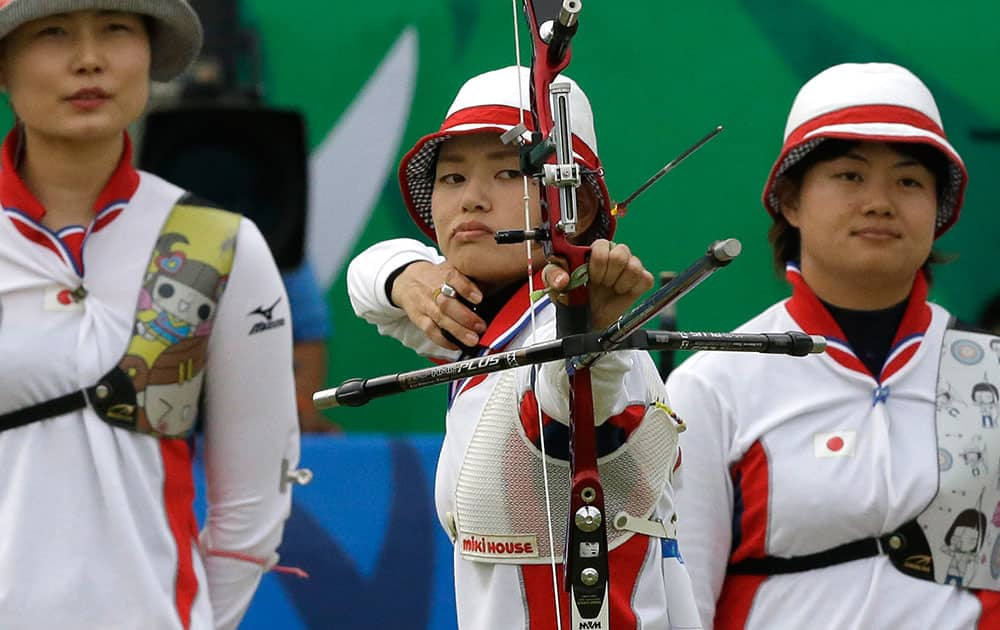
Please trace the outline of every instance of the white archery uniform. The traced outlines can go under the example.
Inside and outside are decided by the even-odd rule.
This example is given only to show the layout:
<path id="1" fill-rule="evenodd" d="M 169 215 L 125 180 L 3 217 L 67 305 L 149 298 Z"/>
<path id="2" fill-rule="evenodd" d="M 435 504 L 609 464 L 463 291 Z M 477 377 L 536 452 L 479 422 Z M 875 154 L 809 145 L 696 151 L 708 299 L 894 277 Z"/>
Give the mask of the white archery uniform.
<path id="1" fill-rule="evenodd" d="M 746 332 L 797 330 L 829 337 L 829 353 L 801 358 L 730 353 L 697 353 L 671 374 L 666 385 L 674 407 L 688 425 L 684 443 L 685 464 L 678 492 L 678 510 L 685 516 L 678 530 L 705 627 L 763 629 L 834 628 L 844 630 L 923 628 L 945 629 L 1000 628 L 1000 600 L 997 593 L 978 593 L 905 576 L 883 554 L 805 572 L 766 576 L 726 575 L 728 563 L 767 556 L 792 557 L 815 553 L 891 531 L 920 514 L 936 494 L 938 483 L 935 400 L 939 353 L 949 315 L 942 307 L 925 302 L 928 287 L 920 274 L 878 383 L 843 340 L 837 324 L 793 268 L 789 271 L 794 296 L 776 304 L 736 330 Z M 989 602 L 986 616 L 978 596 Z"/>
<path id="2" fill-rule="evenodd" d="M 454 564 L 459 626 L 464 630 L 506 628 L 555 628 L 551 567 L 529 551 L 548 548 L 544 521 L 536 518 L 544 506 L 541 497 L 541 474 L 534 468 L 537 452 L 531 444 L 538 434 L 529 367 L 457 381 L 451 385 L 445 437 L 437 467 L 436 506 L 442 527 L 455 542 Z M 668 628 L 668 604 L 678 629 L 697 625 L 685 570 L 675 557 L 664 559 L 660 540 L 642 535 L 617 534 L 609 527 L 612 600 L 619 598 L 610 618 L 614 628 Z M 348 289 L 356 314 L 424 355 L 453 361 L 459 355 L 434 345 L 386 296 L 385 280 L 402 265 L 417 260 L 439 263 L 443 260 L 436 250 L 411 239 L 397 239 L 374 245 L 353 260 L 348 270 Z M 651 425 L 642 419 L 650 402 L 666 400 L 652 361 L 646 352 L 630 351 L 606 355 L 592 367 L 595 417 L 609 425 L 626 417 L 636 424 Z M 533 343 L 526 285 L 503 306 L 479 341 L 493 352 L 518 348 Z M 562 362 L 553 362 L 541 369 L 535 388 L 544 413 L 565 425 L 568 415 L 568 382 Z M 464 471 L 472 469 L 473 476 L 501 478 L 489 500 L 503 516 L 484 514 L 490 509 L 463 511 L 463 502 L 474 504 L 477 489 L 465 488 Z M 538 341 L 555 338 L 554 308 L 545 297 L 534 305 Z M 474 533 L 509 518 L 526 518 L 532 525 L 520 531 L 531 535 L 506 538 Z M 669 521 L 673 514 L 671 485 L 665 473 L 650 505 L 655 515 Z M 602 465 L 602 476 L 609 515 L 617 494 L 628 494 L 628 483 L 641 486 L 641 481 L 616 478 Z M 549 475 L 562 480 L 551 484 L 554 504 L 564 504 L 569 486 L 566 467 L 550 455 Z M 509 408 L 514 415 L 524 402 L 517 435 L 506 434 L 493 419 L 499 407 Z M 557 550 L 563 544 L 565 507 L 553 524 Z M 658 454 L 669 470 L 674 463 L 675 440 L 670 452 Z M 644 438 L 640 437 L 622 448 L 640 452 Z M 490 552 L 489 544 L 499 542 L 501 551 Z M 547 442 L 548 452 L 559 445 Z M 669 589 L 665 572 L 672 573 Z M 569 613 L 563 599 L 562 614 Z M 684 622 L 684 608 L 690 613 Z"/>
<path id="3" fill-rule="evenodd" d="M 249 603 L 263 570 L 258 564 L 221 557 L 202 557 L 193 507 L 192 445 L 184 439 L 160 439 L 110 426 L 88 408 L 0 432 L 0 627 L 21 630 L 235 628 Z M 58 237 L 39 223 L 41 209 L 12 169 L 8 140 L 0 186 L 5 211 L 0 219 L 0 328 L 0 414 L 11 412 L 91 386 L 121 360 L 132 333 L 140 290 L 161 225 L 184 191 L 154 176 L 132 170 L 130 146 L 100 199 L 107 200 L 89 228 L 66 228 Z M 241 553 L 273 562 L 290 505 L 290 490 L 280 490 L 283 459 L 293 468 L 299 457 L 291 358 L 291 324 L 248 335 L 260 316 L 247 316 L 253 309 L 278 303 L 271 317 L 290 322 L 283 286 L 263 237 L 251 222 L 243 218 L 235 247 L 235 259 L 209 341 L 204 394 L 204 450 L 209 510 L 200 541 L 205 548 Z M 78 303 L 64 298 L 81 284 L 88 294 Z M 79 260 L 65 243 L 86 238 Z"/>

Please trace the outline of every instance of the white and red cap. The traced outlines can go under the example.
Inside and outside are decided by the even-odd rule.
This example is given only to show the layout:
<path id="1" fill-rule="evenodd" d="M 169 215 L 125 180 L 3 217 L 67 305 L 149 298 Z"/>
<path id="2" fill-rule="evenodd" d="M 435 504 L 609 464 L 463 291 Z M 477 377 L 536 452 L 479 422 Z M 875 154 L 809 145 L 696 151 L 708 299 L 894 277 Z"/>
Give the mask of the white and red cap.
<path id="1" fill-rule="evenodd" d="M 455 136 L 486 132 L 503 133 L 520 124 L 523 110 L 525 126 L 532 131 L 533 123 L 528 102 L 530 69 L 510 66 L 481 74 L 468 80 L 460 89 L 449 109 L 439 130 L 420 139 L 401 160 L 398 175 L 404 201 L 417 226 L 435 242 L 436 238 L 431 212 L 431 202 L 438 149 L 443 142 Z M 584 179 L 593 189 L 599 200 L 598 220 L 604 225 L 597 237 L 610 238 L 614 231 L 615 221 L 610 212 L 611 205 L 598 153 L 591 106 L 588 98 L 576 82 L 561 74 L 554 83 L 567 82 L 571 84 L 570 109 L 574 155 L 586 170 Z"/>
<path id="2" fill-rule="evenodd" d="M 828 137 L 858 141 L 924 144 L 935 148 L 947 158 L 949 165 L 948 181 L 937 182 L 940 201 L 937 214 L 935 235 L 940 236 L 958 220 L 968 178 L 966 168 L 960 156 L 947 140 L 939 112 L 932 94 L 923 82 L 910 71 L 898 65 L 886 63 L 845 63 L 828 68 L 811 79 L 800 89 L 793 103 L 786 125 L 782 150 L 772 169 L 762 196 L 764 206 L 774 218 L 779 214 L 779 203 L 774 191 L 775 180 Z"/>

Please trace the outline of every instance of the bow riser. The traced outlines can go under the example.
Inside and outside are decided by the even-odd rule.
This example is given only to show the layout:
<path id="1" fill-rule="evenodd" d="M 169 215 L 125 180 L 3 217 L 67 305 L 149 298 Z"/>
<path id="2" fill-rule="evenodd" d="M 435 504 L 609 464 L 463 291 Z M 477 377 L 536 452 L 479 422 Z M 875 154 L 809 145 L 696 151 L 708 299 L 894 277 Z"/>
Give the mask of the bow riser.
<path id="1" fill-rule="evenodd" d="M 579 0 L 569 0 L 559 3 L 560 16 L 542 23 L 535 2 L 527 0 L 523 3 L 534 41 L 530 97 L 535 126 L 534 144 L 548 143 L 555 149 L 543 165 L 530 164 L 531 175 L 539 177 L 542 222 L 550 237 L 544 243 L 545 257 L 562 259 L 570 272 L 587 264 L 589 246 L 574 244 L 571 239 L 577 234 L 577 189 L 581 183 L 580 168 L 574 159 L 568 84 L 552 84 L 572 59 L 569 41 L 577 27 L 576 17 L 581 7 Z M 564 588 L 571 593 L 570 610 L 571 628 L 577 628 L 582 620 L 591 620 L 601 628 L 609 628 L 608 591 L 609 584 L 608 551 L 604 494 L 597 465 L 596 435 L 593 398 L 589 368 L 582 368 L 569 373 L 570 406 L 569 437 L 571 488 L 564 561 Z M 585 284 L 569 291 L 565 299 L 557 302 L 557 336 L 590 331 L 590 294 Z M 542 35 L 545 22 L 552 24 L 548 39 Z M 551 12 L 551 3 L 544 7 Z"/>
<path id="2" fill-rule="evenodd" d="M 569 65 L 572 55 L 567 39 L 561 39 L 554 48 L 542 37 L 542 23 L 557 22 L 556 16 L 563 3 L 525 0 L 524 7 L 533 39 L 533 56 L 530 85 L 530 100 L 535 132 L 533 143 L 550 142 L 555 152 L 548 157 L 547 164 L 552 166 L 573 164 L 571 123 L 569 116 L 568 93 L 562 94 L 562 98 L 550 99 L 550 87 L 559 74 Z M 539 181 L 543 226 L 550 228 L 550 237 L 543 244 L 546 256 L 557 256 L 566 260 L 570 270 L 586 264 L 588 247 L 574 245 L 569 239 L 575 236 L 576 187 L 572 186 L 547 186 L 541 176 Z M 574 305 L 589 304 L 589 293 L 585 286 L 569 293 L 568 303 Z M 589 322 L 572 319 L 566 324 L 574 329 L 570 333 L 583 332 L 589 329 Z M 562 209 L 571 206 L 573 226 L 568 234 L 560 222 L 565 218 Z M 563 107 L 553 108 L 553 100 L 563 103 Z M 532 165 L 532 170 L 540 170 L 542 165 Z M 559 121 L 554 115 L 554 109 L 559 111 Z M 580 2 L 574 2 L 578 14 Z M 531 176 L 540 176 L 540 172 L 531 172 Z M 575 23 L 568 36 L 575 32 Z M 554 59 L 560 51 L 561 57 Z"/>

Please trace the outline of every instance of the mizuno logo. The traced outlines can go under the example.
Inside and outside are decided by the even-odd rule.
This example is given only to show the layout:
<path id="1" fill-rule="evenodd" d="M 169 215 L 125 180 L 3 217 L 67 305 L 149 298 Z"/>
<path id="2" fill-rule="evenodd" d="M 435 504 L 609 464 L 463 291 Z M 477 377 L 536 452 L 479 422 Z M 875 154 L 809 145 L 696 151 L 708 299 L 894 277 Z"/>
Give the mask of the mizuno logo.
<path id="1" fill-rule="evenodd" d="M 265 309 L 264 307 L 258 307 L 249 313 L 247 315 L 259 315 L 265 318 L 269 322 L 271 321 L 273 316 L 273 312 L 278 303 L 280 303 L 281 299 L 280 296 L 271 306 Z"/>
<path id="2" fill-rule="evenodd" d="M 255 315 L 263 317 L 267 321 L 259 321 L 254 324 L 250 330 L 249 335 L 253 335 L 262 332 L 275 328 L 281 327 L 286 323 L 284 318 L 273 319 L 273 311 L 281 300 L 280 296 L 272 305 L 266 308 L 261 306 L 248 313 L 248 316 Z"/>

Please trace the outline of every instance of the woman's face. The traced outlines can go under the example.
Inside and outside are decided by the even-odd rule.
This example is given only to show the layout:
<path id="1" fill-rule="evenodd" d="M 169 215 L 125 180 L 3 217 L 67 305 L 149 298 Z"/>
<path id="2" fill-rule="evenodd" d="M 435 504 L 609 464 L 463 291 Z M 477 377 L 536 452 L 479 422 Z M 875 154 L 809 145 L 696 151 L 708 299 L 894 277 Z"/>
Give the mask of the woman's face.
<path id="1" fill-rule="evenodd" d="M 835 160 L 817 162 L 804 174 L 798 194 L 782 206 L 782 211 L 791 225 L 799 229 L 801 236 L 801 267 L 805 279 L 821 297 L 842 306 L 857 305 L 858 300 L 842 298 L 874 289 L 893 292 L 888 307 L 907 295 L 915 275 L 929 256 L 934 238 L 937 203 L 936 181 L 933 173 L 915 159 L 900 153 L 883 143 L 860 143 Z"/>
<path id="2" fill-rule="evenodd" d="M 12 107 L 29 132 L 64 141 L 85 141 L 111 137 L 119 134 L 142 114 L 148 100 L 151 53 L 149 38 L 143 19 L 138 14 L 104 11 L 77 11 L 43 18 L 22 25 L 3 40 L 0 58 L 0 78 L 8 92 Z"/>
<path id="3" fill-rule="evenodd" d="M 524 184 L 519 168 L 518 148 L 502 143 L 496 133 L 476 133 L 452 138 L 443 143 L 439 151 L 431 203 L 433 220 L 439 247 L 448 260 L 460 271 L 473 279 L 488 293 L 526 275 L 527 257 L 524 245 L 498 245 L 494 239 L 495 231 L 506 229 L 524 229 Z M 532 227 L 539 225 L 540 215 L 536 184 L 529 185 L 531 222 Z M 533 245 L 534 261 L 539 263 L 542 258 L 541 247 Z"/>
<path id="4" fill-rule="evenodd" d="M 476 281 L 484 292 L 489 293 L 527 276 L 527 256 L 524 244 L 496 244 L 494 234 L 500 230 L 525 228 L 524 181 L 520 171 L 518 147 L 503 144 L 497 134 L 488 132 L 456 136 L 442 143 L 439 152 L 431 201 L 432 215 L 439 249 L 458 270 Z M 577 235 L 585 235 L 596 217 L 600 202 L 588 185 L 578 188 L 578 212 Z M 530 227 L 538 227 L 542 222 L 537 183 L 531 181 L 528 186 Z M 532 243 L 532 259 L 535 271 L 545 258 L 540 244 Z"/>

